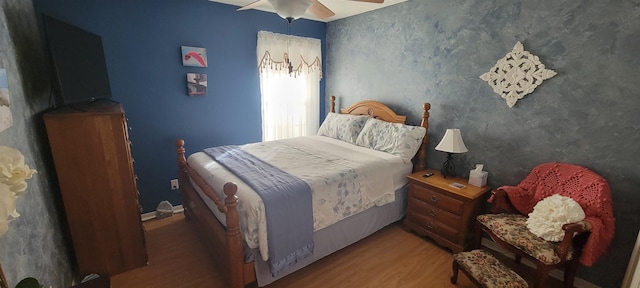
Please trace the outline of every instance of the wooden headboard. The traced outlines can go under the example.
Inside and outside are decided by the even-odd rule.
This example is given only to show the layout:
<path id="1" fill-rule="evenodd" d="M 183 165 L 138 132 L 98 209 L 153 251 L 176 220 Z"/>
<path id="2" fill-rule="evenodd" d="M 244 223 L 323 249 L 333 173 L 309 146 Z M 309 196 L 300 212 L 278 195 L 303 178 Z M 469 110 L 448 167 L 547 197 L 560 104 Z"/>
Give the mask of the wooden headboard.
<path id="1" fill-rule="evenodd" d="M 406 116 L 398 115 L 391 109 L 383 103 L 373 100 L 365 100 L 353 104 L 347 108 L 343 108 L 340 110 L 342 114 L 363 115 L 368 115 L 377 119 L 389 122 L 406 124 Z M 425 128 L 427 131 L 424 138 L 423 138 L 421 146 L 412 161 L 414 166 L 413 171 L 420 171 L 425 169 L 426 150 L 429 139 L 428 131 L 429 123 L 428 125 L 429 112 L 431 105 L 428 103 L 423 103 L 423 109 L 422 118 L 420 126 Z M 335 96 L 330 96 L 330 112 L 335 113 Z"/>

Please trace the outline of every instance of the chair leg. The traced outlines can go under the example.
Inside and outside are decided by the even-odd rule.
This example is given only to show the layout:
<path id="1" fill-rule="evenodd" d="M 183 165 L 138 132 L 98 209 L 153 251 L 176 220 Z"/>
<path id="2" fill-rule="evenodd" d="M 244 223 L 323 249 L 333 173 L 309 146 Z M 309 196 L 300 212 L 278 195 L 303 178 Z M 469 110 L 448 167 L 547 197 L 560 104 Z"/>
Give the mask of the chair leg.
<path id="1" fill-rule="evenodd" d="M 483 231 L 482 226 L 476 219 L 474 229 L 475 227 L 475 236 L 474 240 L 473 245 L 470 250 L 481 249 L 482 233 Z"/>
<path id="2" fill-rule="evenodd" d="M 450 281 L 452 284 L 456 284 L 457 283 L 457 279 L 458 275 L 459 267 L 458 263 L 454 260 L 452 265 L 453 273 L 452 278 L 451 276 Z"/>
<path id="3" fill-rule="evenodd" d="M 567 288 L 573 288 L 575 278 L 579 262 L 574 259 L 566 264 L 565 266 L 564 277 L 564 287 Z"/>
<path id="4" fill-rule="evenodd" d="M 534 288 L 543 288 L 547 287 L 546 284 L 550 271 L 551 270 L 550 266 L 540 265 L 537 267 L 536 274 L 536 278 L 534 284 Z"/>
<path id="5" fill-rule="evenodd" d="M 515 263 L 520 264 L 521 262 L 521 256 L 519 255 L 515 255 L 515 260 L 514 258 Z"/>

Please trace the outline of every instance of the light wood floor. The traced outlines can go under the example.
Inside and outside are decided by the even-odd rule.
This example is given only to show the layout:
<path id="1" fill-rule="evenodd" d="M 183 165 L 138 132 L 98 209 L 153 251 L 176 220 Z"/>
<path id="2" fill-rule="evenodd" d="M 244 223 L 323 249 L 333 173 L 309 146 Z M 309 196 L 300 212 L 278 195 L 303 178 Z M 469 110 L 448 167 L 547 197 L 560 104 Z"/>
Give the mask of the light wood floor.
<path id="1" fill-rule="evenodd" d="M 399 224 L 393 224 L 354 244 L 345 248 L 267 286 L 267 288 L 288 287 L 419 287 L 476 287 L 460 272 L 457 286 L 450 283 L 452 257 L 449 251 L 438 246 L 429 240 L 404 231 Z M 225 288 L 224 283 L 205 248 L 190 223 L 185 221 L 183 214 L 176 214 L 171 217 L 159 220 L 152 220 L 144 222 L 149 265 L 111 277 L 112 288 L 158 287 L 192 287 Z"/>

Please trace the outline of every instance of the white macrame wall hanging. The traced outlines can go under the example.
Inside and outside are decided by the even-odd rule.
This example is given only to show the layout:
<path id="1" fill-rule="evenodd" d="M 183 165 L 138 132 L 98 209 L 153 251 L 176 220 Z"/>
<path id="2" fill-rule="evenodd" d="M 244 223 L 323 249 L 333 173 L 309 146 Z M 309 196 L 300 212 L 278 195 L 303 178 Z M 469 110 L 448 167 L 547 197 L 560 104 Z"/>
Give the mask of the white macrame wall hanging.
<path id="1" fill-rule="evenodd" d="M 481 75 L 480 78 L 488 83 L 496 93 L 506 100 L 507 104 L 510 108 L 514 106 L 516 102 L 528 94 L 533 92 L 535 88 L 545 80 L 550 78 L 558 74 L 554 71 L 549 69 L 545 69 L 545 65 L 540 62 L 539 57 L 534 55 L 527 51 L 524 51 L 523 45 L 518 41 L 513 50 L 497 61 L 490 71 Z"/>

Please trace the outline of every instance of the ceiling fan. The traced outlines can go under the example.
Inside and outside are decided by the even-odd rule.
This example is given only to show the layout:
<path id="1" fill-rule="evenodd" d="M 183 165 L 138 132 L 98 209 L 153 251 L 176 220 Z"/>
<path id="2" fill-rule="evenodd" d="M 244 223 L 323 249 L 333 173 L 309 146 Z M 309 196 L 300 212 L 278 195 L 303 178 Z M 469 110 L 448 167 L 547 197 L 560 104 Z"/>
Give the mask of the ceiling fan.
<path id="1" fill-rule="evenodd" d="M 290 22 L 302 16 L 307 10 L 312 14 L 320 19 L 325 19 L 333 16 L 336 14 L 330 9 L 317 0 L 258 0 L 238 9 L 238 11 L 252 9 L 260 6 L 268 2 L 272 5 L 277 14 Z M 373 3 L 384 3 L 384 0 L 348 0 L 351 1 Z"/>

